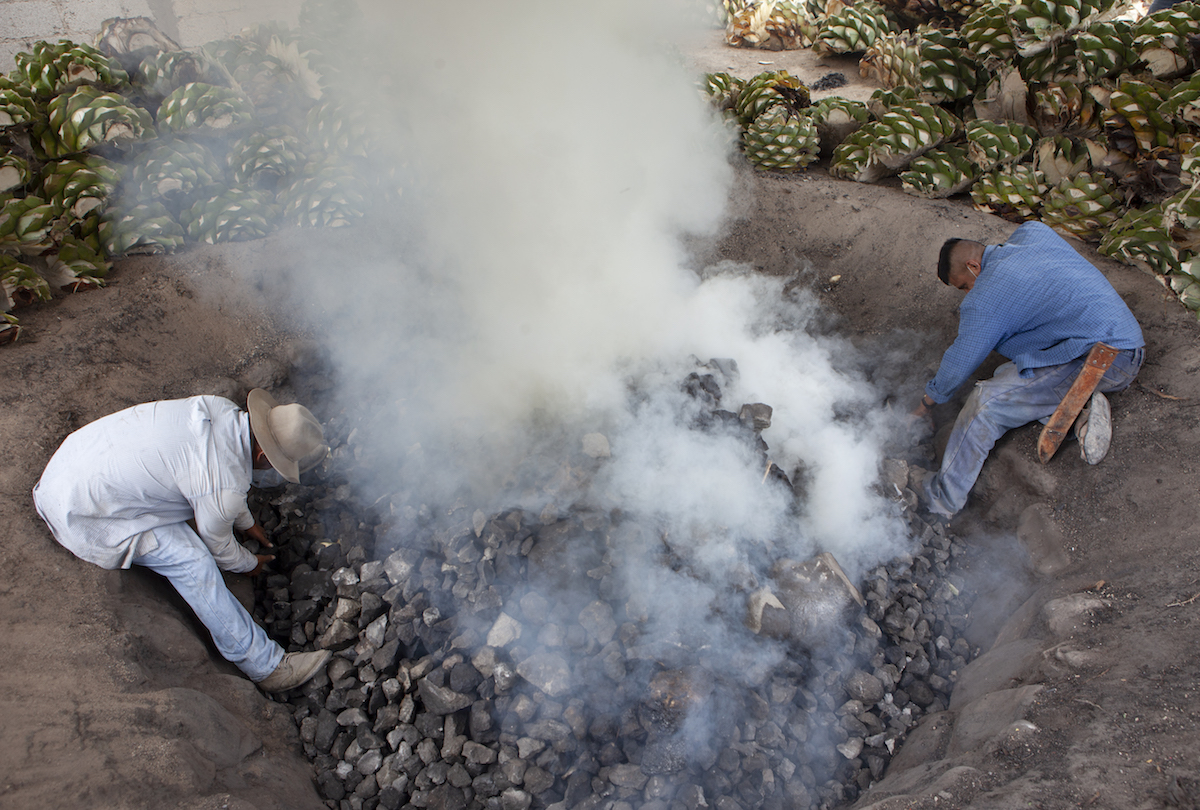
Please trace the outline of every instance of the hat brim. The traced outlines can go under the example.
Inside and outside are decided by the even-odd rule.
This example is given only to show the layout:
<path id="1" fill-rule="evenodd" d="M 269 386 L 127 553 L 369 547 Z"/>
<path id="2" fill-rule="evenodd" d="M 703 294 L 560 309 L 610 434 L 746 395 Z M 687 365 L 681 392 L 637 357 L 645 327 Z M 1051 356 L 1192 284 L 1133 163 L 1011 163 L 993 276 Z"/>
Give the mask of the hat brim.
<path id="1" fill-rule="evenodd" d="M 298 462 L 291 460 L 282 450 L 270 428 L 268 415 L 272 408 L 277 407 L 279 403 L 265 390 L 257 388 L 250 391 L 247 397 L 247 405 L 250 417 L 251 431 L 273 468 L 286 480 L 293 483 L 299 483 L 300 470 Z"/>

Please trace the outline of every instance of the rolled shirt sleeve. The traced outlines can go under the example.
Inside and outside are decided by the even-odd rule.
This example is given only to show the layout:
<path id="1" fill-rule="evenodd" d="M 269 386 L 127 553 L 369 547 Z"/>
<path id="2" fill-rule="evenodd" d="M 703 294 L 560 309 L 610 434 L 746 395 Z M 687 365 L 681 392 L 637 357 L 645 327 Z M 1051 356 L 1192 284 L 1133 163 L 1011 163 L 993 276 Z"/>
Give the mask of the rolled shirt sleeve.
<path id="1" fill-rule="evenodd" d="M 234 528 L 243 531 L 254 526 L 254 519 L 249 511 L 244 493 L 229 489 L 217 491 L 196 500 L 193 505 L 199 535 L 222 570 L 238 573 L 243 573 L 254 569 L 258 563 L 257 557 L 237 542 L 233 532 Z"/>

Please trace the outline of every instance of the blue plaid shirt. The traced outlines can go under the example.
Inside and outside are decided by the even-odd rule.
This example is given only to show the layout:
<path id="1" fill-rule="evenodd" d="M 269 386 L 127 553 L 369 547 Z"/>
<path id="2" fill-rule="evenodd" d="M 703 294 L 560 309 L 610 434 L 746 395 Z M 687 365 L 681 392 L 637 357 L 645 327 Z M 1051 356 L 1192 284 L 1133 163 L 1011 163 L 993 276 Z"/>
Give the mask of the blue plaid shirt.
<path id="1" fill-rule="evenodd" d="M 1143 334 L 1134 316 L 1103 274 L 1049 227 L 1039 222 L 1028 222 L 1020 226 L 1003 245 L 986 245 L 979 277 L 960 305 L 960 322 L 957 338 L 945 353 L 936 376 L 926 385 L 926 392 L 937 404 L 947 401 L 994 349 L 1014 362 L 1022 376 L 1029 376 L 1033 369 L 1067 363 L 1086 354 L 1097 341 L 1125 351 L 1144 346 Z"/>

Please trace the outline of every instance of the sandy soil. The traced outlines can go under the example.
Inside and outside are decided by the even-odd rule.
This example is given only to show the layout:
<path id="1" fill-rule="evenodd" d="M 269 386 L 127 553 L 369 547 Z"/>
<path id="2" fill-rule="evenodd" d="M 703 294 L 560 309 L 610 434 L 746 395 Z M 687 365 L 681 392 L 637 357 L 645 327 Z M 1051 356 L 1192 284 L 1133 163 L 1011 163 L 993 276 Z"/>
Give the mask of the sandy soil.
<path id="1" fill-rule="evenodd" d="M 240 394 L 253 385 L 284 386 L 297 337 L 259 308 L 253 289 L 218 298 L 201 291 L 236 264 L 256 266 L 267 279 L 285 263 L 290 234 L 254 243 L 192 250 L 172 258 L 121 261 L 109 286 L 20 312 L 27 333 L 1 351 L 0 472 L 0 659 L 0 808 L 67 807 L 320 808 L 290 717 L 222 661 L 171 589 L 147 573 L 100 571 L 57 547 L 34 511 L 28 493 L 59 441 L 76 426 L 136 402 L 199 393 Z M 1140 319 L 1148 342 L 1148 362 L 1136 386 L 1113 398 L 1115 436 L 1109 459 L 1093 468 L 1068 451 L 1043 468 L 1034 461 L 1035 429 L 1015 430 L 998 445 L 967 511 L 952 526 L 980 548 L 972 643 L 999 651 L 969 679 L 973 689 L 1012 699 L 953 705 L 945 718 L 931 718 L 911 737 L 907 757 L 859 805 L 865 807 L 1034 807 L 1153 808 L 1168 800 L 1175 777 L 1200 772 L 1196 701 L 1200 666 L 1200 550 L 1196 547 L 1200 382 L 1200 327 L 1153 278 L 1079 248 L 1103 269 Z M 866 186 L 832 180 L 819 168 L 797 176 L 739 175 L 736 215 L 724 237 L 701 253 L 750 262 L 768 274 L 802 273 L 832 312 L 830 326 L 864 347 L 865 366 L 898 405 L 907 406 L 954 335 L 958 293 L 938 283 L 933 271 L 938 245 L 948 235 L 1000 242 L 1016 226 L 974 211 L 962 200 L 923 202 L 890 185 Z M 800 55 L 731 51 L 709 43 L 697 58 L 699 67 L 757 72 L 760 60 L 790 67 Z M 1104 607 L 1063 626 L 1050 600 L 1078 592 L 1103 600 Z M 983 734 L 964 724 L 971 711 L 984 715 Z M 952 421 L 958 402 L 938 409 L 939 423 Z M 816 76 L 852 68 L 809 64 Z M 1008 724 L 1023 715 L 1037 730 Z"/>

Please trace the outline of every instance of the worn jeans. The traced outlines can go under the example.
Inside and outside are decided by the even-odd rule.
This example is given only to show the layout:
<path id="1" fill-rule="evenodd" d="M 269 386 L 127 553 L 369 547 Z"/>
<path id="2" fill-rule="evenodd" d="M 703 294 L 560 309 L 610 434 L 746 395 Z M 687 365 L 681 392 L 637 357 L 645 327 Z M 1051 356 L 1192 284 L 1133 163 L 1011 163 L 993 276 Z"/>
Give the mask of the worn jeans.
<path id="1" fill-rule="evenodd" d="M 150 569 L 167 578 L 209 631 L 219 652 L 254 681 L 261 681 L 275 670 L 284 655 L 283 649 L 266 634 L 229 590 L 211 553 L 196 533 L 185 522 L 152 530 L 159 545 L 155 550 L 134 558 L 133 563 Z"/>
<path id="2" fill-rule="evenodd" d="M 932 512 L 949 517 L 962 509 L 992 447 L 1007 431 L 1034 421 L 1047 421 L 1074 382 L 1086 359 L 1086 355 L 1069 363 L 1033 370 L 1032 376 L 1021 377 L 1012 361 L 1001 365 L 990 379 L 978 382 L 957 418 L 944 453 L 940 471 L 927 480 L 925 496 Z M 1144 349 L 1121 351 L 1097 386 L 1097 391 L 1110 392 L 1122 390 L 1132 383 L 1140 369 L 1144 358 Z"/>

